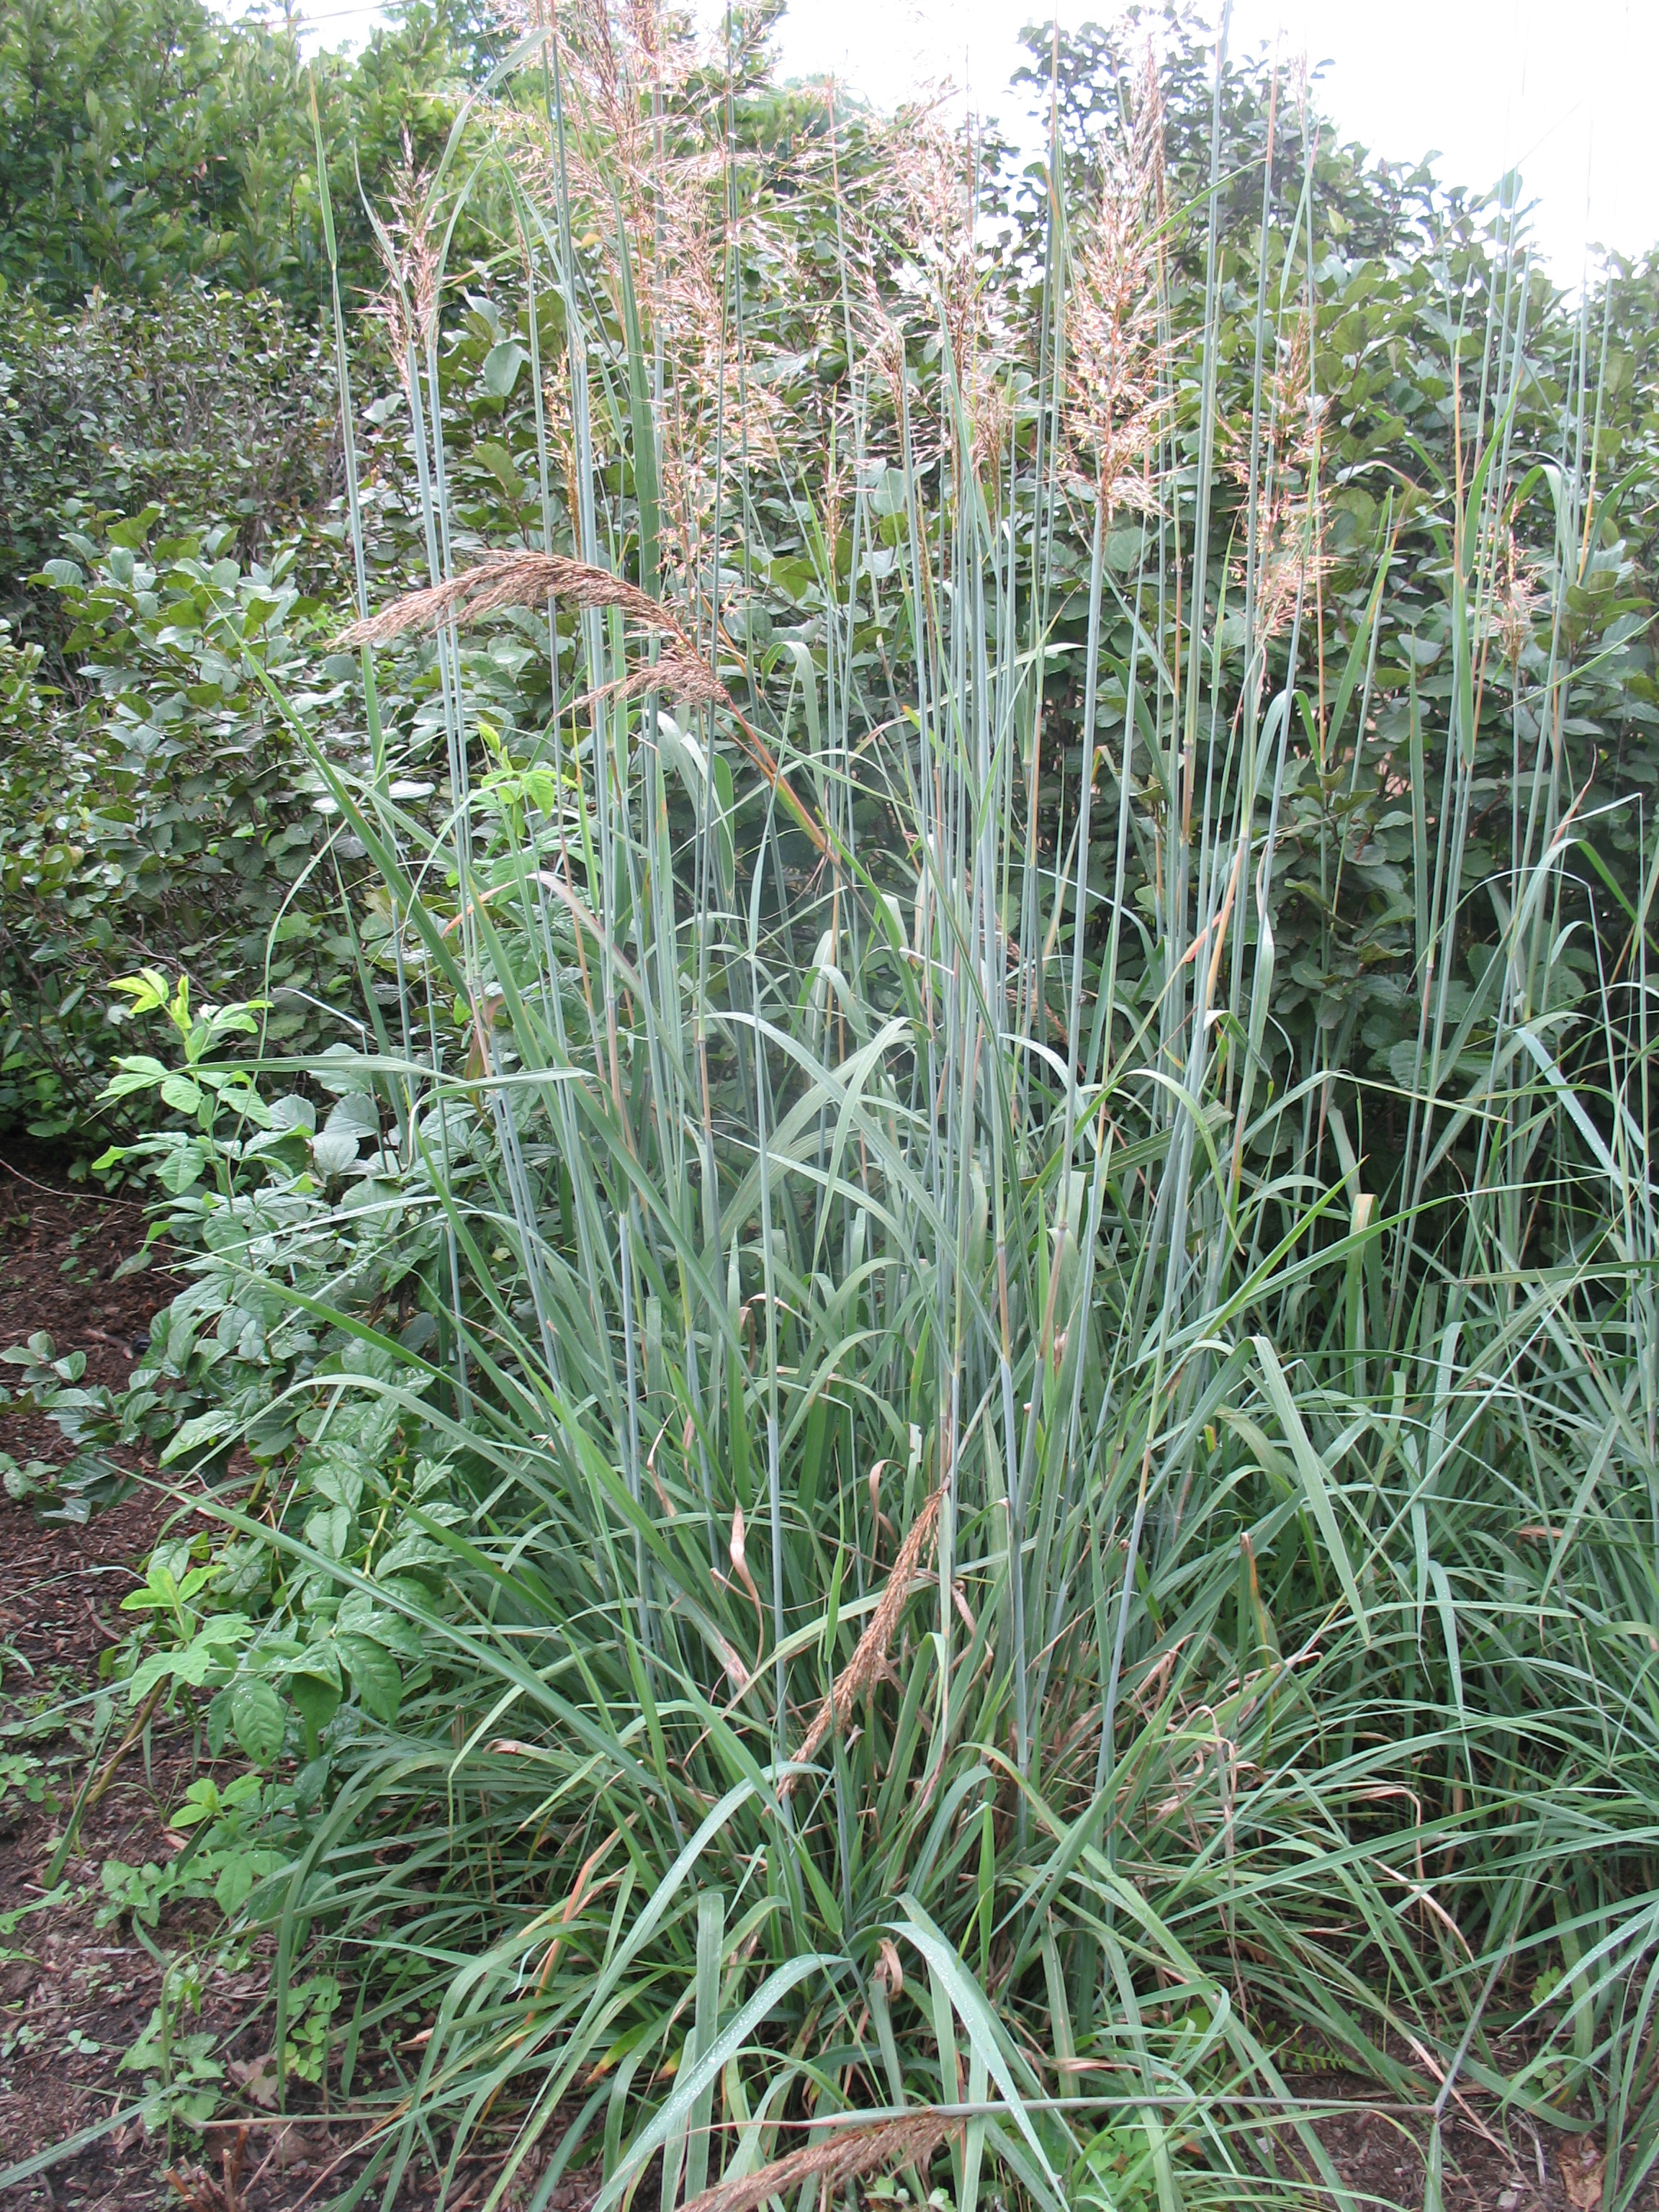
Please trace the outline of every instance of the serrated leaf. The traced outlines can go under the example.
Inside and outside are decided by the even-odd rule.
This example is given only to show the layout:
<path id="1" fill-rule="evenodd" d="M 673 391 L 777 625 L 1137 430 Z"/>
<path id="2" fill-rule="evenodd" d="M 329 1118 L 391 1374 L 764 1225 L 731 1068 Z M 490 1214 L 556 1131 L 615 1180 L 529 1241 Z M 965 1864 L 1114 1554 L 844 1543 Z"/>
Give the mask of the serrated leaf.
<path id="1" fill-rule="evenodd" d="M 228 1918 L 240 1909 L 258 1881 L 282 1869 L 288 1863 L 283 1852 L 264 1848 L 236 1852 L 225 1861 L 215 1885 L 214 1898 L 222 1912 Z"/>
<path id="2" fill-rule="evenodd" d="M 401 1674 L 395 1660 L 380 1645 L 362 1634 L 341 1633 L 336 1640 L 363 1706 L 376 1718 L 389 1724 L 396 1721 L 401 1697 Z"/>
<path id="3" fill-rule="evenodd" d="M 284 1718 L 282 1702 L 272 1683 L 260 1675 L 240 1676 L 229 1691 L 229 1716 L 238 1742 L 246 1755 L 260 1766 L 271 1765 L 281 1753 L 284 1732 Z"/>

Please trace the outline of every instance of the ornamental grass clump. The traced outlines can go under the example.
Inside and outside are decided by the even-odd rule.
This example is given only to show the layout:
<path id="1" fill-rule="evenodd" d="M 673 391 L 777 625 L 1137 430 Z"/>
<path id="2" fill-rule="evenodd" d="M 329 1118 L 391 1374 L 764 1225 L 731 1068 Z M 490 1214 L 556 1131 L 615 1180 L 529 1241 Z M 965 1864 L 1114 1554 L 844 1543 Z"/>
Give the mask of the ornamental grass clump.
<path id="1" fill-rule="evenodd" d="M 1583 654 L 1614 652 L 1572 596 L 1619 530 L 1595 478 L 1593 346 L 1549 353 L 1513 223 L 1450 243 L 1407 210 L 1339 268 L 1320 125 L 1220 55 L 1178 138 L 1158 76 L 1126 63 L 1130 122 L 1073 160 L 1056 41 L 1049 168 L 1000 233 L 974 213 L 994 184 L 964 142 L 960 228 L 921 255 L 892 136 L 823 93 L 777 93 L 742 38 L 690 58 L 641 11 L 533 23 L 491 93 L 526 282 L 557 301 L 558 361 L 531 360 L 536 518 L 521 545 L 464 544 L 448 498 L 435 334 L 410 337 L 403 388 L 428 503 L 429 575 L 358 610 L 362 744 L 328 744 L 271 689 L 377 877 L 359 1041 L 307 1065 L 264 1061 L 268 1130 L 199 1129 L 202 1265 L 152 1366 L 176 1390 L 210 1311 L 226 1362 L 172 1458 L 252 1448 L 259 1496 L 222 1486 L 218 1584 L 246 1630 L 203 1668 L 220 1737 L 299 1759 L 283 1864 L 246 1908 L 275 1932 L 277 2072 L 294 1978 L 313 1950 L 359 1988 L 343 2094 L 372 2122 L 367 2192 L 390 2204 L 410 2161 L 489 2155 L 484 2204 L 545 2204 L 578 2172 L 611 2207 L 817 2203 L 883 2172 L 971 2205 L 1342 2202 L 1298 2053 L 1314 2047 L 1422 2124 L 1437 2176 L 1444 2124 L 1581 2121 L 1607 2143 L 1605 2203 L 1629 2205 L 1655 2157 L 1656 1463 L 1645 848 L 1626 910 L 1592 890 L 1591 791 L 1571 732 Z M 1429 394 L 1410 480 L 1358 461 L 1328 381 L 1336 325 L 1351 351 L 1392 347 Z M 404 231 L 436 237 L 469 183 L 440 165 Z M 1439 252 L 1427 324 L 1400 302 Z"/>

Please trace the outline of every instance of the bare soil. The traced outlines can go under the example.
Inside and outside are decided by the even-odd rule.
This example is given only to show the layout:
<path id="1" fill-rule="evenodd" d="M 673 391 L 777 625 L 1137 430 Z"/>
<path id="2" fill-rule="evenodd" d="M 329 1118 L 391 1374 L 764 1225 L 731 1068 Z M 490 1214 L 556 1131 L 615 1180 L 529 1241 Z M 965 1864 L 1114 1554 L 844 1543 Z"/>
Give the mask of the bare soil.
<path id="1" fill-rule="evenodd" d="M 1499 2118 L 1488 2099 L 1472 2094 L 1444 2130 L 1442 2194 L 1445 2212 L 1599 2212 L 1603 2202 L 1604 2146 L 1595 2132 L 1571 2133 Z M 1421 2207 L 1425 2202 L 1426 2128 L 1419 2119 L 1377 2108 L 1368 2084 L 1358 2080 L 1342 2080 L 1312 2090 L 1343 2100 L 1346 2109 L 1316 2124 L 1317 2134 L 1343 2183 L 1361 2205 Z M 1659 2197 L 1649 2185 L 1635 2198 L 1631 2212 L 1651 2212 Z M 1310 2165 L 1304 2155 L 1296 2164 L 1306 2173 Z"/>
<path id="2" fill-rule="evenodd" d="M 135 1742 L 84 1827 L 47 1905 L 44 1875 L 88 1769 L 100 1656 L 131 1628 L 118 1610 L 173 1503 L 146 1486 L 82 1526 L 37 1522 L 28 1505 L 0 1494 L 0 1755 L 40 1762 L 0 1796 L 0 2166 L 17 2164 L 135 2108 L 143 2081 L 119 2063 L 150 2021 L 167 1959 L 212 1942 L 210 1907 L 163 1907 L 153 1933 L 116 1917 L 98 1926 L 111 1901 L 101 1876 L 106 1863 L 166 1864 L 181 1842 L 167 1822 L 193 1777 L 211 1768 L 192 1727 L 153 1727 Z M 88 1381 L 120 1389 L 171 1286 L 160 1272 L 113 1279 L 122 1259 L 142 1244 L 145 1218 L 138 1206 L 53 1188 L 49 1168 L 0 1164 L 0 1347 L 45 1329 L 60 1352 L 85 1351 Z M 132 2117 L 7 2193 L 15 2205 L 128 2212 L 191 2203 L 218 2212 L 198 2172 L 205 2160 L 216 2175 L 246 2124 L 235 2204 L 258 2212 L 297 2206 L 352 2139 L 319 2114 L 285 2118 L 252 2107 L 206 2139 L 180 2125 L 171 2149 Z M 210 1977 L 200 2016 L 184 2024 L 230 2037 L 229 2054 L 255 2059 L 263 2047 L 257 2015 L 267 1975 L 256 1956 L 245 1973 Z M 16 1459 L 62 1463 L 68 1447 L 47 1419 L 0 1407 L 0 1445 Z M 100 1765 L 125 1729 L 118 1692 L 117 1719 L 100 1753 Z"/>

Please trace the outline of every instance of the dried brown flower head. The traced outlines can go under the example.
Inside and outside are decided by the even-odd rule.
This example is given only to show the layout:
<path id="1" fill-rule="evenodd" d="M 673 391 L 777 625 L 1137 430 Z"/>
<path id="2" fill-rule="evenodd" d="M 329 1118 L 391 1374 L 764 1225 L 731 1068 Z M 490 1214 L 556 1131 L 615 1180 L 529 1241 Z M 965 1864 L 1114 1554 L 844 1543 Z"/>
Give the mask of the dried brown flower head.
<path id="1" fill-rule="evenodd" d="M 720 88 L 725 75 L 724 50 L 697 38 L 689 16 L 665 11 L 651 0 L 567 0 L 552 15 L 566 119 L 560 159 L 543 122 L 503 106 L 494 118 L 503 144 L 531 192 L 550 207 L 567 191 L 578 246 L 620 319 L 625 289 L 631 292 L 648 356 L 661 365 L 661 404 L 653 410 L 666 569 L 692 584 L 701 569 L 696 550 L 719 507 L 723 476 L 738 455 L 774 460 L 781 448 L 790 411 L 763 370 L 730 307 L 731 276 L 743 252 L 763 252 L 787 288 L 794 247 L 787 228 L 769 226 L 748 194 L 732 188 Z M 507 0 L 508 10 L 527 23 L 546 21 L 545 0 Z M 759 33 L 745 18 L 738 18 L 738 45 Z"/>
<path id="2" fill-rule="evenodd" d="M 646 628 L 678 635 L 678 626 L 664 606 L 638 587 L 609 572 L 562 556 L 515 551 L 491 555 L 482 563 L 445 583 L 404 594 L 375 616 L 349 624 L 337 641 L 343 646 L 381 645 L 414 629 L 434 627 L 450 618 L 477 620 L 508 607 L 540 605 L 550 598 L 581 607 L 617 607 Z"/>
<path id="3" fill-rule="evenodd" d="M 1255 593 L 1251 647 L 1258 664 L 1258 682 L 1265 678 L 1265 647 L 1288 625 L 1297 603 L 1316 588 L 1332 564 L 1328 547 L 1328 519 L 1320 477 L 1320 435 L 1325 404 L 1313 388 L 1310 334 L 1305 314 L 1279 343 L 1274 368 L 1265 382 L 1265 404 L 1249 557 L 1235 563 L 1235 578 L 1246 586 L 1253 566 Z M 1246 434 L 1236 432 L 1230 440 L 1229 467 L 1243 489 L 1250 486 L 1249 450 Z"/>
<path id="4" fill-rule="evenodd" d="M 935 1530 L 944 1496 L 942 1486 L 927 1498 L 904 1539 L 880 1601 L 849 1662 L 839 1674 L 817 1714 L 795 1758 L 803 1764 L 810 1760 L 831 1729 L 843 1726 L 860 1697 L 884 1674 L 887 1666 L 887 1654 L 914 1576 Z M 785 1779 L 781 1793 L 787 1793 L 796 1778 L 792 1775 Z"/>
<path id="5" fill-rule="evenodd" d="M 925 2167 L 953 2124 L 925 2108 L 902 2118 L 831 2130 L 820 2142 L 774 2161 L 733 2181 L 721 2183 L 691 2199 L 684 2212 L 751 2212 L 774 2197 L 790 2198 L 814 2180 L 820 2184 L 814 2200 L 823 2204 L 832 2202 L 844 2184 L 878 2168 Z"/>
<path id="6" fill-rule="evenodd" d="M 1014 406 L 1006 377 L 996 373 L 996 365 L 983 362 L 977 364 L 969 389 L 969 409 L 971 423 L 973 455 L 981 482 L 997 482 L 1009 451 L 1014 421 Z"/>
<path id="7" fill-rule="evenodd" d="M 1482 612 L 1482 634 L 1498 644 L 1504 659 L 1515 667 L 1531 641 L 1536 620 L 1547 599 L 1542 570 L 1536 558 L 1518 548 L 1512 529 L 1506 532 L 1494 580 Z"/>
<path id="8" fill-rule="evenodd" d="M 799 798 L 769 748 L 698 652 L 694 641 L 669 606 L 611 572 L 572 558 L 534 551 L 492 554 L 482 563 L 443 584 L 406 593 L 380 612 L 347 626 L 336 642 L 343 647 L 382 645 L 415 630 L 435 627 L 447 621 L 476 621 L 511 606 L 541 606 L 551 599 L 582 608 L 615 608 L 660 641 L 656 657 L 609 689 L 629 697 L 665 695 L 686 705 L 719 707 L 734 721 L 742 749 L 789 809 L 820 853 L 829 858 L 831 848 L 820 820 Z"/>
<path id="9" fill-rule="evenodd" d="M 385 326 L 398 375 L 408 393 L 411 361 L 417 362 L 433 334 L 438 307 L 438 253 L 431 235 L 428 204 L 428 173 L 416 168 L 410 137 L 406 127 L 403 134 L 404 161 L 392 187 L 391 214 L 376 241 L 388 281 L 370 303 L 369 313 Z"/>
<path id="10" fill-rule="evenodd" d="M 1127 144 L 1110 159 L 1099 205 L 1086 225 L 1075 259 L 1067 307 L 1066 422 L 1073 443 L 1090 461 L 1097 493 L 1109 507 L 1146 510 L 1155 504 L 1153 462 L 1165 405 L 1160 386 L 1165 356 L 1159 327 L 1160 230 L 1164 202 L 1163 112 L 1156 58 L 1149 44 L 1138 94 L 1134 125 Z"/>

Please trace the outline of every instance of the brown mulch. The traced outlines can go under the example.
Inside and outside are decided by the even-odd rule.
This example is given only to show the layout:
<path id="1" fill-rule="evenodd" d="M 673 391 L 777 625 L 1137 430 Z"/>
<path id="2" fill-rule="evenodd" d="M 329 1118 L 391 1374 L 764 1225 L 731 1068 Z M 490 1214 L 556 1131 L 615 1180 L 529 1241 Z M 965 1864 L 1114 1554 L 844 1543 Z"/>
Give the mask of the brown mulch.
<path id="1" fill-rule="evenodd" d="M 135 1744 L 84 1826 L 48 1905 L 43 1878 L 91 1761 L 100 1656 L 133 1627 L 119 1607 L 177 1502 L 144 1484 L 82 1525 L 38 1520 L 30 1507 L 0 1492 L 0 1756 L 36 1759 L 25 1788 L 0 1789 L 0 2171 L 137 2106 L 143 2079 L 119 2063 L 150 2022 L 167 1960 L 191 1954 L 210 1964 L 222 1929 L 210 1902 L 164 1903 L 153 1932 L 124 1917 L 96 1924 L 110 1901 L 102 1875 L 107 1863 L 165 1867 L 184 1840 L 168 1823 L 194 1777 L 216 1770 L 193 1726 L 155 1724 Z M 352 2178 L 360 2124 L 303 2106 L 316 2098 L 301 2090 L 283 2116 L 230 2093 L 205 2136 L 179 2124 L 171 2148 L 133 2118 L 6 2193 L 6 2206 L 92 2212 L 290 2212 L 325 2201 Z M 143 1207 L 62 1188 L 50 1162 L 0 1156 L 0 1349 L 45 1330 L 59 1354 L 87 1352 L 86 1382 L 121 1389 L 172 1286 L 163 1269 L 116 1278 L 123 1260 L 143 1243 Z M 186 2016 L 179 2033 L 213 2032 L 219 2059 L 254 2067 L 269 2045 L 269 2017 L 259 2018 L 269 1968 L 256 1949 L 241 1970 L 206 1972 L 200 2017 Z M 50 1419 L 0 1403 L 0 1448 L 17 1461 L 63 1464 L 70 1450 Z M 96 1753 L 100 1768 L 127 1729 L 126 1696 L 116 1690 L 114 1719 Z M 430 2179 L 410 2174 L 396 2201 L 410 2212 L 433 2202 Z M 452 2206 L 474 2196 L 483 2164 L 466 2160 Z M 216 1771 L 222 1784 L 240 1767 L 229 1759 Z M 0 1381 L 15 1389 L 19 1370 L 4 1366 Z"/>
<path id="2" fill-rule="evenodd" d="M 1447 2118 L 1443 2134 L 1442 2198 L 1446 2212 L 1596 2212 L 1601 2203 L 1602 2139 L 1593 2132 L 1576 2133 L 1541 2127 L 1517 2117 L 1504 2120 L 1492 2108 L 1492 2100 L 1474 2093 Z M 1320 2140 L 1343 2183 L 1361 2206 L 1419 2208 L 1425 2203 L 1426 2125 L 1419 2118 L 1377 2108 L 1371 2086 L 1358 2079 L 1340 2076 L 1323 2081 L 1297 2080 L 1291 2085 L 1305 2097 L 1326 2099 L 1343 2108 L 1314 2123 Z M 1312 2174 L 1306 2154 L 1290 2155 L 1294 2139 L 1286 2129 L 1280 2132 L 1277 2172 Z M 1650 2180 L 1634 2198 L 1631 2212 L 1659 2212 L 1659 2188 Z M 1316 2192 L 1312 2201 L 1325 2204 L 1330 2199 Z"/>
<path id="3" fill-rule="evenodd" d="M 15 1785 L 0 1797 L 0 1916 L 20 1915 L 0 1937 L 0 2156 L 16 2163 L 132 2103 L 137 2082 L 115 2070 L 155 2004 L 161 1968 L 123 1923 L 95 1928 L 104 1862 L 164 1860 L 166 1815 L 188 1782 L 194 1752 L 189 1731 L 156 1729 L 136 1747 L 91 1816 L 52 1905 L 39 1910 L 45 1870 L 88 1764 L 100 1654 L 131 1629 L 118 1610 L 166 1512 L 165 1502 L 144 1488 L 82 1525 L 38 1522 L 27 1504 L 0 1498 L 0 1753 L 39 1760 L 28 1777 L 38 1802 Z M 168 1295 L 165 1279 L 145 1273 L 113 1280 L 119 1261 L 143 1242 L 142 1210 L 51 1188 L 49 1170 L 0 1166 L 0 1348 L 45 1330 L 59 1352 L 86 1352 L 88 1382 L 124 1387 L 155 1308 Z M 137 2153 L 131 2136 L 116 2136 L 12 2193 L 18 2204 L 147 2207 L 171 2195 L 155 2160 Z M 69 1447 L 47 1418 L 0 1406 L 0 1445 L 17 1460 L 63 1463 Z"/>
<path id="4" fill-rule="evenodd" d="M 111 2069 L 148 2021 L 157 1978 L 153 1961 L 118 1929 L 95 1930 L 71 1903 L 31 1911 L 66 1808 L 84 1773 L 98 1656 L 120 1637 L 118 1601 L 133 1583 L 131 1564 L 153 1540 L 158 1512 L 143 1491 L 82 1527 L 39 1525 L 27 1505 L 0 1496 L 0 1753 L 39 1759 L 29 1778 L 46 1793 L 35 1803 L 15 1784 L 0 1798 L 0 1915 L 21 1914 L 0 1942 L 0 2143 L 10 2163 L 97 2122 L 123 2095 Z M 145 1275 L 111 1280 L 119 1260 L 143 1239 L 143 1215 L 133 1210 L 56 1195 L 13 1169 L 0 1173 L 0 1347 L 45 1329 L 59 1352 L 86 1351 L 88 1382 L 122 1386 L 157 1300 L 157 1285 Z M 166 1764 L 151 1740 L 147 1784 L 143 1758 L 113 1785 L 88 1823 L 85 1856 L 67 1870 L 71 1894 L 97 1881 L 99 1857 L 146 1857 Z M 16 1459 L 61 1463 L 68 1451 L 56 1428 L 44 1417 L 0 1407 L 0 1444 Z M 20 2202 L 96 2203 L 94 2194 L 64 2191 L 70 2169 L 58 2168 L 54 2186 L 18 2190 Z"/>
<path id="5" fill-rule="evenodd" d="M 156 1726 L 136 1743 L 83 1829 L 51 1905 L 41 1908 L 44 1875 L 88 1764 L 100 1656 L 133 1626 L 119 1609 L 173 1504 L 143 1487 L 82 1525 L 38 1522 L 28 1505 L 0 1494 L 0 1752 L 40 1761 L 27 1777 L 40 1802 L 14 1786 L 0 1800 L 0 2167 L 23 2160 L 136 2105 L 141 2080 L 118 2065 L 151 2019 L 167 1957 L 213 1949 L 213 1910 L 200 1903 L 164 1907 L 148 1945 L 127 1918 L 97 1926 L 106 1863 L 165 1865 L 179 1844 L 167 1820 L 195 1775 L 210 1769 L 193 1728 Z M 0 1163 L 0 1348 L 45 1329 L 59 1352 L 86 1352 L 86 1382 L 121 1389 L 170 1285 L 160 1272 L 114 1278 L 122 1259 L 143 1243 L 141 1208 L 52 1187 L 51 1165 Z M 9 2193 L 10 2204 L 115 2212 L 216 2203 L 198 2176 L 205 2153 L 217 2178 L 240 2121 L 207 2143 L 181 2125 L 173 2149 L 183 2190 L 169 2180 L 167 2144 L 132 2121 Z M 249 2109 L 236 2203 L 252 2212 L 283 2212 L 299 2203 L 349 2143 L 320 2115 L 276 2116 Z M 200 2016 L 181 2027 L 232 2037 L 256 2009 L 268 1976 L 257 1957 L 244 1972 L 210 1976 Z M 17 1460 L 60 1464 L 70 1454 L 60 1432 L 45 1417 L 0 1406 L 0 1446 Z M 98 1754 L 101 1765 L 125 1731 L 125 1698 L 117 1692 L 115 1720 Z"/>

